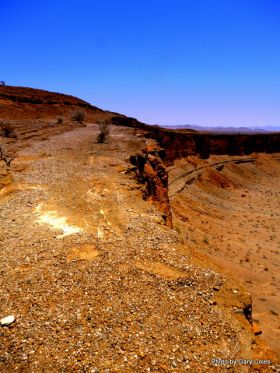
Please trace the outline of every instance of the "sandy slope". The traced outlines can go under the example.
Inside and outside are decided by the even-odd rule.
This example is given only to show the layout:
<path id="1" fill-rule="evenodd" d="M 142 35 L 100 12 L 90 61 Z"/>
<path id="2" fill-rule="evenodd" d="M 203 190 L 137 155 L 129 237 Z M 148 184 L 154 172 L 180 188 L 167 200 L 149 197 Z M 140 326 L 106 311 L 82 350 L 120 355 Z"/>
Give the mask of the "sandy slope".
<path id="1" fill-rule="evenodd" d="M 170 171 L 170 188 L 173 212 L 181 231 L 188 237 L 189 245 L 197 256 L 203 256 L 205 263 L 213 263 L 219 271 L 242 283 L 253 295 L 253 314 L 255 321 L 263 332 L 263 336 L 273 349 L 280 355 L 279 337 L 280 327 L 279 317 L 280 313 L 280 280 L 279 273 L 280 259 L 279 255 L 280 245 L 280 154 L 269 155 L 253 154 L 249 156 L 237 157 L 213 156 L 208 160 L 203 161 L 192 157 L 177 162 L 177 166 Z"/>

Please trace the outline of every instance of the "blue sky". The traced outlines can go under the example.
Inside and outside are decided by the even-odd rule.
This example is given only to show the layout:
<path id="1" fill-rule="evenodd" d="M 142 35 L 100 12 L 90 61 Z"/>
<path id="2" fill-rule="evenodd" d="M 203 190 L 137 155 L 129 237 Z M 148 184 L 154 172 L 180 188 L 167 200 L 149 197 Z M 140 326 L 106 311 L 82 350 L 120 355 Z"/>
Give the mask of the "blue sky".
<path id="1" fill-rule="evenodd" d="M 72 94 L 102 108 L 133 116 L 148 123 L 241 126 L 280 125 L 280 0 L 75 0 L 8 0 L 0 0 L 1 21 L 0 26 L 0 80 L 5 80 L 7 84 L 39 88 Z"/>

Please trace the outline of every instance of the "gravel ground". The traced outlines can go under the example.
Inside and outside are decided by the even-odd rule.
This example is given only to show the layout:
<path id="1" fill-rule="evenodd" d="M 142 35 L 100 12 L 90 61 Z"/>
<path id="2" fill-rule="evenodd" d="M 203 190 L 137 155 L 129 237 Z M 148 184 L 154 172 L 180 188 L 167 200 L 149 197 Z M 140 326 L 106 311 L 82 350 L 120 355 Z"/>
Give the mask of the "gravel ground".
<path id="1" fill-rule="evenodd" d="M 88 126 L 55 136 L 24 149 L 13 162 L 14 185 L 3 190 L 0 201 L 1 225 L 0 278 L 0 318 L 13 314 L 16 319 L 11 325 L 0 329 L 0 371 L 7 372 L 197 372 L 213 371 L 246 372 L 255 370 L 246 366 L 214 366 L 211 358 L 251 358 L 253 338 L 245 324 L 240 323 L 234 314 L 215 301 L 215 297 L 225 286 L 224 278 L 210 270 L 197 268 L 190 264 L 187 256 L 180 254 L 176 248 L 182 244 L 178 233 L 164 226 L 161 216 L 152 204 L 142 200 L 140 187 L 125 173 L 129 156 L 143 147 L 143 138 L 134 136 L 134 130 L 126 128 L 112 128 L 109 144 L 95 144 L 96 126 Z"/>

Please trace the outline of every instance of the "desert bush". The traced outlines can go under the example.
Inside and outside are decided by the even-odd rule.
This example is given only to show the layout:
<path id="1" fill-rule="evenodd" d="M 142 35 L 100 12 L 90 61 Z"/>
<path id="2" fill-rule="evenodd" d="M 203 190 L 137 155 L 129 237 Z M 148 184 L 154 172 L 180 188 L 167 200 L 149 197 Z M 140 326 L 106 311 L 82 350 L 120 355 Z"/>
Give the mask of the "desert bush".
<path id="1" fill-rule="evenodd" d="M 5 165 L 9 167 L 11 162 L 13 159 L 7 152 L 6 146 L 5 146 L 4 142 L 4 138 L 1 140 L 3 140 L 0 144 L 0 160 L 2 160 L 7 164 Z"/>
<path id="2" fill-rule="evenodd" d="M 0 143 L 0 160 L 3 160 L 6 164 L 6 166 L 10 166 L 10 164 L 13 159 L 8 153 L 6 148 L 5 139 L 7 137 L 11 138 L 12 137 L 16 137 L 16 136 L 13 129 L 12 130 L 11 126 L 2 122 L 0 122 L 0 134 L 1 138 Z"/>
<path id="3" fill-rule="evenodd" d="M 57 124 L 62 124 L 64 122 L 64 118 L 60 116 L 60 117 L 57 118 Z"/>
<path id="4" fill-rule="evenodd" d="M 78 110 L 74 112 L 72 116 L 72 120 L 77 122 L 79 123 L 83 123 L 83 122 L 85 119 L 85 112 L 82 110 Z"/>
<path id="5" fill-rule="evenodd" d="M 204 243 L 209 244 L 209 240 L 207 236 L 205 236 L 203 240 Z"/>
<path id="6" fill-rule="evenodd" d="M 0 122 L 0 136 L 3 138 L 7 137 L 8 138 L 15 138 L 16 136 L 16 135 L 13 128 L 12 128 L 10 124 L 6 124 L 2 122 Z"/>
<path id="7" fill-rule="evenodd" d="M 102 122 L 98 123 L 99 125 L 99 133 L 97 137 L 97 142 L 99 143 L 103 143 L 107 140 L 109 133 L 109 123 L 105 121 L 106 122 Z"/>

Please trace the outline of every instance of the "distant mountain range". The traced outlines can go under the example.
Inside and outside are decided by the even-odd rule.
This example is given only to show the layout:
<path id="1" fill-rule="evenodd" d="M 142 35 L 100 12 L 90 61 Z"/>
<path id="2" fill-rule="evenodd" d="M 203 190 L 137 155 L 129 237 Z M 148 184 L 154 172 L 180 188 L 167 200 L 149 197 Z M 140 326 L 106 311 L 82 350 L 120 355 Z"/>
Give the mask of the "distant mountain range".
<path id="1" fill-rule="evenodd" d="M 206 126 L 191 125 L 188 124 L 184 125 L 161 125 L 161 127 L 172 129 L 181 130 L 187 129 L 186 130 L 192 129 L 201 132 L 205 132 L 232 133 L 250 133 L 248 134 L 256 133 L 280 132 L 280 126 L 273 126 L 251 127 L 244 127 L 246 126 L 238 127 L 226 127 L 216 126 L 212 127 Z"/>

